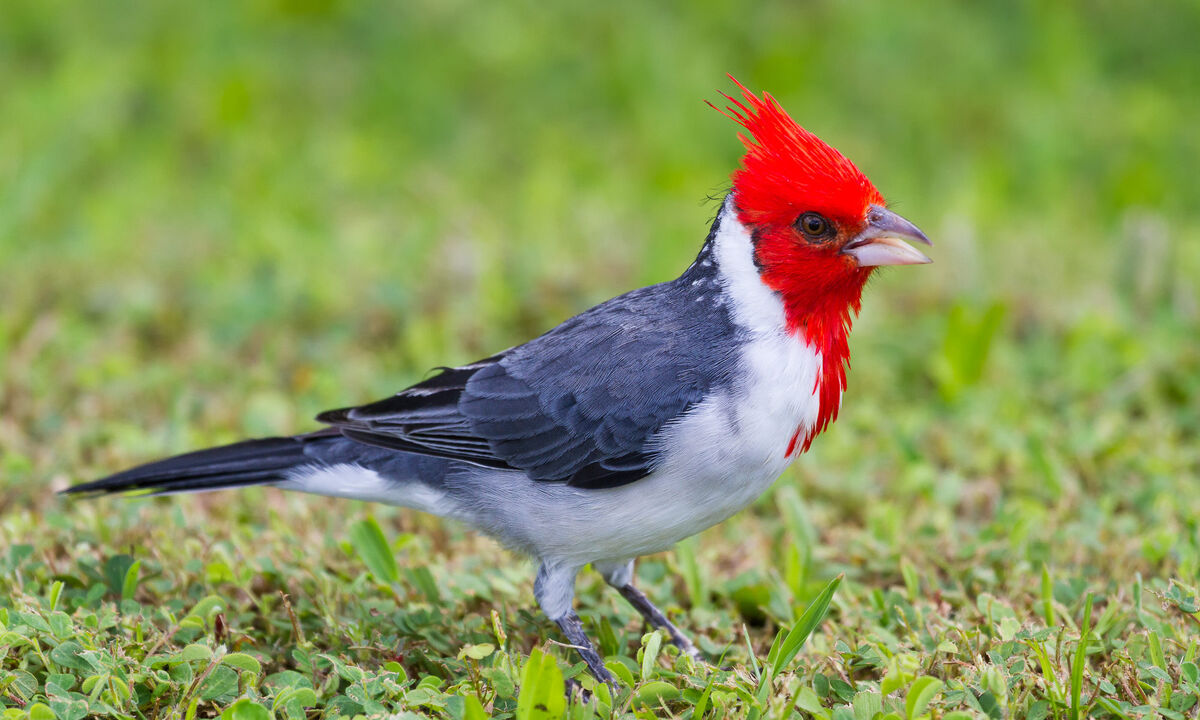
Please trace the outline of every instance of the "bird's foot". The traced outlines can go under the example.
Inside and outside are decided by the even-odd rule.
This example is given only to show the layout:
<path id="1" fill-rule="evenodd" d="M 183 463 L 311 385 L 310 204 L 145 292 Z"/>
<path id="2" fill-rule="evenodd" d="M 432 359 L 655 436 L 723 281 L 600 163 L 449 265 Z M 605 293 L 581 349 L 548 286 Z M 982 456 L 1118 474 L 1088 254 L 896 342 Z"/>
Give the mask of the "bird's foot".
<path id="1" fill-rule="evenodd" d="M 616 686 L 616 679 L 605 666 L 601 657 L 583 631 L 582 622 L 573 611 L 556 621 L 571 645 L 579 654 L 596 680 L 608 685 L 613 690 Z"/>
<path id="2" fill-rule="evenodd" d="M 679 649 L 680 653 L 689 656 L 696 664 L 710 664 L 701 650 L 688 637 L 684 635 L 673 625 L 669 625 L 667 628 L 663 628 L 667 633 L 669 641 Z"/>
<path id="3" fill-rule="evenodd" d="M 679 649 L 681 653 L 688 655 L 695 663 L 712 666 L 690 638 L 685 635 L 678 627 L 671 623 L 662 611 L 654 605 L 644 593 L 631 584 L 626 584 L 616 588 L 644 618 L 651 626 L 661 630 L 666 634 L 669 641 Z"/>
<path id="4" fill-rule="evenodd" d="M 591 692 L 585 688 L 579 681 L 574 678 L 566 678 L 564 681 L 566 695 L 568 700 L 577 700 L 582 703 L 586 704 L 591 702 L 593 696 Z"/>
<path id="5" fill-rule="evenodd" d="M 617 687 L 615 677 L 602 665 L 595 667 L 589 664 L 589 672 L 598 680 L 598 684 L 590 690 L 574 677 L 565 678 L 564 682 L 566 695 L 569 700 L 576 700 L 582 703 L 590 703 L 597 695 L 597 689 L 602 685 L 607 687 L 607 695 L 609 699 L 617 697 Z M 600 698 L 604 699 L 604 694 L 600 693 Z"/>

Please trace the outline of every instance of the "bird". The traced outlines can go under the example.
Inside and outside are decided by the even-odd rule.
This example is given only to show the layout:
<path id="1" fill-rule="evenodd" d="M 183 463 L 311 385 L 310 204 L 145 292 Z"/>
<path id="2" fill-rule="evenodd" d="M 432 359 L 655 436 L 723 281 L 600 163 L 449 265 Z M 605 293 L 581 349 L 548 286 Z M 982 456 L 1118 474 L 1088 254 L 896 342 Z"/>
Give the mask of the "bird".
<path id="1" fill-rule="evenodd" d="M 589 565 L 683 653 L 702 660 L 698 647 L 635 585 L 635 562 L 727 519 L 758 498 L 837 416 L 847 384 L 848 334 L 860 310 L 863 287 L 879 266 L 927 264 L 932 260 L 906 241 L 933 245 L 918 227 L 890 209 L 877 188 L 848 158 L 794 121 L 770 93 L 756 94 L 730 76 L 737 88 L 717 110 L 739 125 L 744 153 L 696 258 L 678 277 L 609 299 L 527 342 L 469 364 L 446 368 L 388 398 L 318 414 L 322 429 L 296 436 L 253 439 L 160 460 L 63 490 L 66 494 L 169 494 L 261 486 L 404 506 L 463 523 L 536 560 L 533 594 L 542 611 L 577 651 L 596 681 L 614 685 L 614 678 L 589 638 L 574 607 L 576 576 Z"/>

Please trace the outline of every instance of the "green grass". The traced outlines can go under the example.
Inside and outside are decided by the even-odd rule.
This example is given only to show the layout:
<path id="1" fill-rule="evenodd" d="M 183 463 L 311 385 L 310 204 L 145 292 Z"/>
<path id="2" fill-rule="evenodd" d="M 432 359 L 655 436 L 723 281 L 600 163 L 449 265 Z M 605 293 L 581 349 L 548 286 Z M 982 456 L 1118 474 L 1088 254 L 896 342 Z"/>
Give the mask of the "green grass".
<path id="1" fill-rule="evenodd" d="M 732 124 L 702 104 L 730 86 L 723 72 L 773 92 L 798 119 L 853 157 L 891 200 L 935 239 L 935 265 L 883 273 L 870 287 L 852 340 L 853 366 L 841 418 L 759 503 L 732 520 L 638 566 L 638 581 L 723 669 L 692 666 L 589 572 L 580 579 L 580 610 L 622 686 L 575 716 L 826 718 L 1195 717 L 1200 687 L 1200 153 L 1196 3 L 926 3 L 918 10 L 887 2 L 775 4 L 748 11 L 703 1 L 668 11 L 653 4 L 379 3 L 326 0 L 72 5 L 15 0 L 0 10 L 0 693 L 0 717 L 292 717 L 403 713 L 456 718 L 556 715 L 558 678 L 581 673 L 576 659 L 533 608 L 530 564 L 457 526 L 404 510 L 263 491 L 152 500 L 64 502 L 53 491 L 151 458 L 252 435 L 306 431 L 315 411 L 390 394 L 436 366 L 470 360 L 520 341 L 607 296 L 679 273 L 698 247 L 739 151 Z M 804 613 L 841 576 L 823 624 Z"/>

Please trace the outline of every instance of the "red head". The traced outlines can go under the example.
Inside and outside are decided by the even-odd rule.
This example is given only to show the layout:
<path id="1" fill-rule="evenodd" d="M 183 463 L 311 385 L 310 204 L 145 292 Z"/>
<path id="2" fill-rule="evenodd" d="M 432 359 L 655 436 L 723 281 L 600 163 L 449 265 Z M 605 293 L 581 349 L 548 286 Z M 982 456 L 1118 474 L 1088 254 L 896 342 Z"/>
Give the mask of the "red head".
<path id="1" fill-rule="evenodd" d="M 804 446 L 835 417 L 845 383 L 845 366 L 849 359 L 846 337 L 853 316 L 859 311 L 861 290 L 875 266 L 926 263 L 931 261 L 899 238 L 930 243 L 914 225 L 888 210 L 880 193 L 850 160 L 793 121 L 769 93 L 759 98 L 734 79 L 744 99 L 723 95 L 732 104 L 723 111 L 750 132 L 740 137 L 747 150 L 741 166 L 733 175 L 733 197 L 739 218 L 753 236 L 756 263 L 763 282 L 782 298 L 789 331 L 801 335 L 822 354 L 823 370 L 820 382 L 822 416 L 805 441 Z"/>

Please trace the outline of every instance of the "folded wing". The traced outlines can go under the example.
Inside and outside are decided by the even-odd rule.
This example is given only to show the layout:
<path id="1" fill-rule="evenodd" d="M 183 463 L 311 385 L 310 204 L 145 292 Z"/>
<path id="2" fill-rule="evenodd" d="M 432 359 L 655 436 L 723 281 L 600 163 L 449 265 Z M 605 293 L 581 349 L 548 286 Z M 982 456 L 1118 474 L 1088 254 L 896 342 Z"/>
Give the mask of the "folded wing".
<path id="1" fill-rule="evenodd" d="M 560 482 L 583 488 L 609 488 L 633 482 L 652 472 L 657 450 L 650 441 L 661 428 L 729 379 L 734 356 L 727 337 L 720 343 L 723 315 L 717 307 L 678 312 L 682 299 L 673 284 L 663 284 L 619 297 L 572 319 L 531 342 L 469 365 L 443 369 L 439 374 L 392 397 L 366 405 L 323 413 L 317 419 L 335 426 L 347 437 L 372 445 L 460 460 L 484 466 L 522 470 L 534 480 Z"/>

